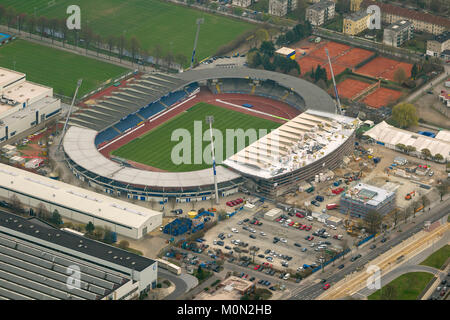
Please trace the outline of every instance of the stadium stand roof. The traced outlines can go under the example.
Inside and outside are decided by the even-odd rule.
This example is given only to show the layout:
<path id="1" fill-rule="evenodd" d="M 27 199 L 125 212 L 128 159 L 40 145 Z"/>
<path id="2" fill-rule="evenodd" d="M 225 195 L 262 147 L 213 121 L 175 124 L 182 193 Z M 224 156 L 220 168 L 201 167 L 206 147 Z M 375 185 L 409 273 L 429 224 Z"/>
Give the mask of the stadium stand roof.
<path id="1" fill-rule="evenodd" d="M 37 219 L 27 219 L 13 214 L 0 211 L 0 299 L 25 300 L 95 300 L 103 298 L 132 280 L 130 270 L 142 271 L 154 264 L 155 261 L 106 244 L 55 228 Z M 70 288 L 67 284 L 72 273 L 68 273 L 68 268 L 73 268 L 74 265 L 80 268 L 80 288 Z"/>
<path id="2" fill-rule="evenodd" d="M 97 131 L 89 129 L 72 126 L 67 132 L 64 139 L 64 150 L 68 157 L 78 165 L 84 169 L 103 177 L 106 177 L 127 184 L 158 187 L 161 188 L 186 188 L 214 184 L 213 177 L 211 173 L 211 169 L 207 169 L 189 172 L 155 172 L 137 169 L 123 166 L 103 156 L 96 147 L 95 142 Z M 240 177 L 239 175 L 229 170 L 222 166 L 217 166 L 217 178 L 219 183 L 231 181 Z"/>
<path id="3" fill-rule="evenodd" d="M 284 74 L 270 71 L 246 68 L 232 68 L 228 69 L 220 68 L 207 68 L 209 69 L 192 70 L 178 74 L 177 76 L 188 83 L 198 81 L 211 79 L 234 78 L 241 78 L 259 80 L 272 80 L 276 82 L 280 85 L 293 91 L 303 98 L 307 109 L 311 109 L 333 113 L 335 113 L 336 109 L 335 104 L 330 96 L 326 92 L 315 85 L 309 82 L 299 78 Z"/>
<path id="4" fill-rule="evenodd" d="M 47 201 L 57 203 L 68 208 L 72 208 L 103 220 L 109 221 L 114 224 L 120 224 L 132 228 L 138 229 L 148 221 L 152 217 L 163 214 L 160 212 L 152 210 L 126 202 L 112 198 L 108 196 L 38 175 L 33 173 L 0 163 L 0 188 L 8 188 L 25 195 L 35 197 Z"/>
<path id="5" fill-rule="evenodd" d="M 241 172 L 262 178 L 270 178 L 287 173 L 308 165 L 326 156 L 341 146 L 352 134 L 356 128 L 357 120 L 355 119 L 335 114 L 312 110 L 308 110 L 295 118 L 279 127 L 260 139 L 224 161 L 225 164 Z M 284 136 L 283 148 L 279 143 Z"/>

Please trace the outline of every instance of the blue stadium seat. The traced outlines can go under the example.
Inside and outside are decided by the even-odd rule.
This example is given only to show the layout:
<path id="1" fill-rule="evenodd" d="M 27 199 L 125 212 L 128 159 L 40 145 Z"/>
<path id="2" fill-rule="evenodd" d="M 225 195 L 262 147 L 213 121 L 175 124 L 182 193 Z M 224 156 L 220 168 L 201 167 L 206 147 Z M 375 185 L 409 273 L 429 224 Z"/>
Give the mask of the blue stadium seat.
<path id="1" fill-rule="evenodd" d="M 186 92 L 182 91 L 179 91 L 169 94 L 169 96 L 162 98 L 161 101 L 162 103 L 168 106 L 170 106 L 176 103 L 180 100 L 186 96 Z"/>
<path id="2" fill-rule="evenodd" d="M 96 146 L 100 145 L 101 143 L 112 140 L 118 136 L 119 134 L 117 131 L 110 127 L 110 128 L 107 129 L 101 132 L 96 136 L 95 141 Z"/>
<path id="3" fill-rule="evenodd" d="M 166 108 L 161 104 L 158 101 L 157 103 L 153 103 L 141 109 L 138 113 L 145 118 L 148 119 L 154 115 L 160 112 Z"/>
<path id="4" fill-rule="evenodd" d="M 139 122 L 142 122 L 142 120 L 137 116 L 133 114 L 129 114 L 125 119 L 114 125 L 116 128 L 122 132 L 124 132 L 129 129 L 136 126 Z"/>
<path id="5" fill-rule="evenodd" d="M 188 85 L 185 90 L 189 93 L 187 94 L 191 94 L 194 91 L 199 87 L 197 83 L 193 83 L 189 85 Z"/>

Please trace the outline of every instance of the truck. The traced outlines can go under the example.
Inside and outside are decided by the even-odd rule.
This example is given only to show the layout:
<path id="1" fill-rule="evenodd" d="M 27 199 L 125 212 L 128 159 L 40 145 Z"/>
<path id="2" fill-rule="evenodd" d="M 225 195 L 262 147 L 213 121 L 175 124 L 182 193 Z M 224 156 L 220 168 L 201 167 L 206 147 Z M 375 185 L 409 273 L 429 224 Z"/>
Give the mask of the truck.
<path id="1" fill-rule="evenodd" d="M 334 203 L 330 203 L 332 204 L 327 204 L 326 207 L 327 210 L 332 210 L 338 208 L 338 204 Z"/>

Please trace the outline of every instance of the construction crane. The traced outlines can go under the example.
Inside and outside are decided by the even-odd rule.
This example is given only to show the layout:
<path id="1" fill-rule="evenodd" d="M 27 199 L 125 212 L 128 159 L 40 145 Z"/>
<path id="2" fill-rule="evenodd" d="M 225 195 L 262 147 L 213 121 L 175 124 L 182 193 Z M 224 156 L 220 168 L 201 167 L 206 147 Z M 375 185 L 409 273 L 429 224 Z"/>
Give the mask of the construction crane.
<path id="1" fill-rule="evenodd" d="M 68 112 L 66 119 L 61 136 L 61 139 L 58 146 L 57 151 L 60 151 L 65 133 L 67 129 L 67 127 L 70 117 L 75 100 L 78 93 L 78 91 L 82 83 L 82 79 L 80 79 L 77 81 L 77 85 L 74 96 L 69 109 Z"/>
<path id="2" fill-rule="evenodd" d="M 200 18 L 196 20 L 197 28 L 194 44 L 194 46 L 192 55 L 190 68 L 192 69 L 193 67 L 196 51 L 196 50 L 198 39 L 200 29 L 200 25 L 204 23 L 204 18 Z"/>
<path id="3" fill-rule="evenodd" d="M 342 113 L 342 111 L 340 101 L 336 84 L 333 70 L 329 53 L 327 48 L 325 48 L 325 49 L 329 64 L 334 87 L 335 95 L 337 102 L 337 113 L 341 115 Z"/>

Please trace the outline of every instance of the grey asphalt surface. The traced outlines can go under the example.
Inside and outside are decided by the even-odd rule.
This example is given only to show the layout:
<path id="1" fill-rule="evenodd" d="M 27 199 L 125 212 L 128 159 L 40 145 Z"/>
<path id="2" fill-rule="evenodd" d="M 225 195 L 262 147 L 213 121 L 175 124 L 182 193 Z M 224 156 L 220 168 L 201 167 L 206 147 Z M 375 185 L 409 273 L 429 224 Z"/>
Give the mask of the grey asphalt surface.
<path id="1" fill-rule="evenodd" d="M 408 265 L 402 266 L 397 268 L 390 272 L 386 275 L 381 277 L 381 286 L 383 286 L 404 274 L 412 272 L 425 272 L 434 274 L 435 276 L 439 274 L 438 270 L 434 268 L 426 266 L 414 265 Z M 377 289 L 364 288 L 357 293 L 353 295 L 356 298 L 364 298 L 374 293 Z"/>
<path id="2" fill-rule="evenodd" d="M 416 224 L 411 228 L 398 235 L 394 238 L 387 241 L 383 244 L 377 240 L 377 248 L 363 255 L 362 257 L 351 264 L 347 263 L 345 268 L 328 278 L 326 282 L 332 285 L 338 282 L 364 265 L 378 256 L 388 251 L 392 247 L 397 245 L 423 229 L 423 222 L 427 220 L 434 222 L 447 215 L 450 211 L 450 199 L 448 198 L 444 201 L 439 203 L 427 213 L 422 214 L 416 218 Z M 312 300 L 318 297 L 323 291 L 321 282 L 310 286 L 300 291 L 294 292 L 292 296 L 288 299 L 293 300 Z"/>
<path id="3" fill-rule="evenodd" d="M 186 293 L 188 289 L 188 285 L 182 277 L 175 275 L 168 271 L 160 268 L 158 268 L 158 277 L 160 278 L 164 278 L 172 282 L 175 286 L 175 291 L 174 291 L 170 294 L 163 299 L 165 300 L 174 300 Z"/>

